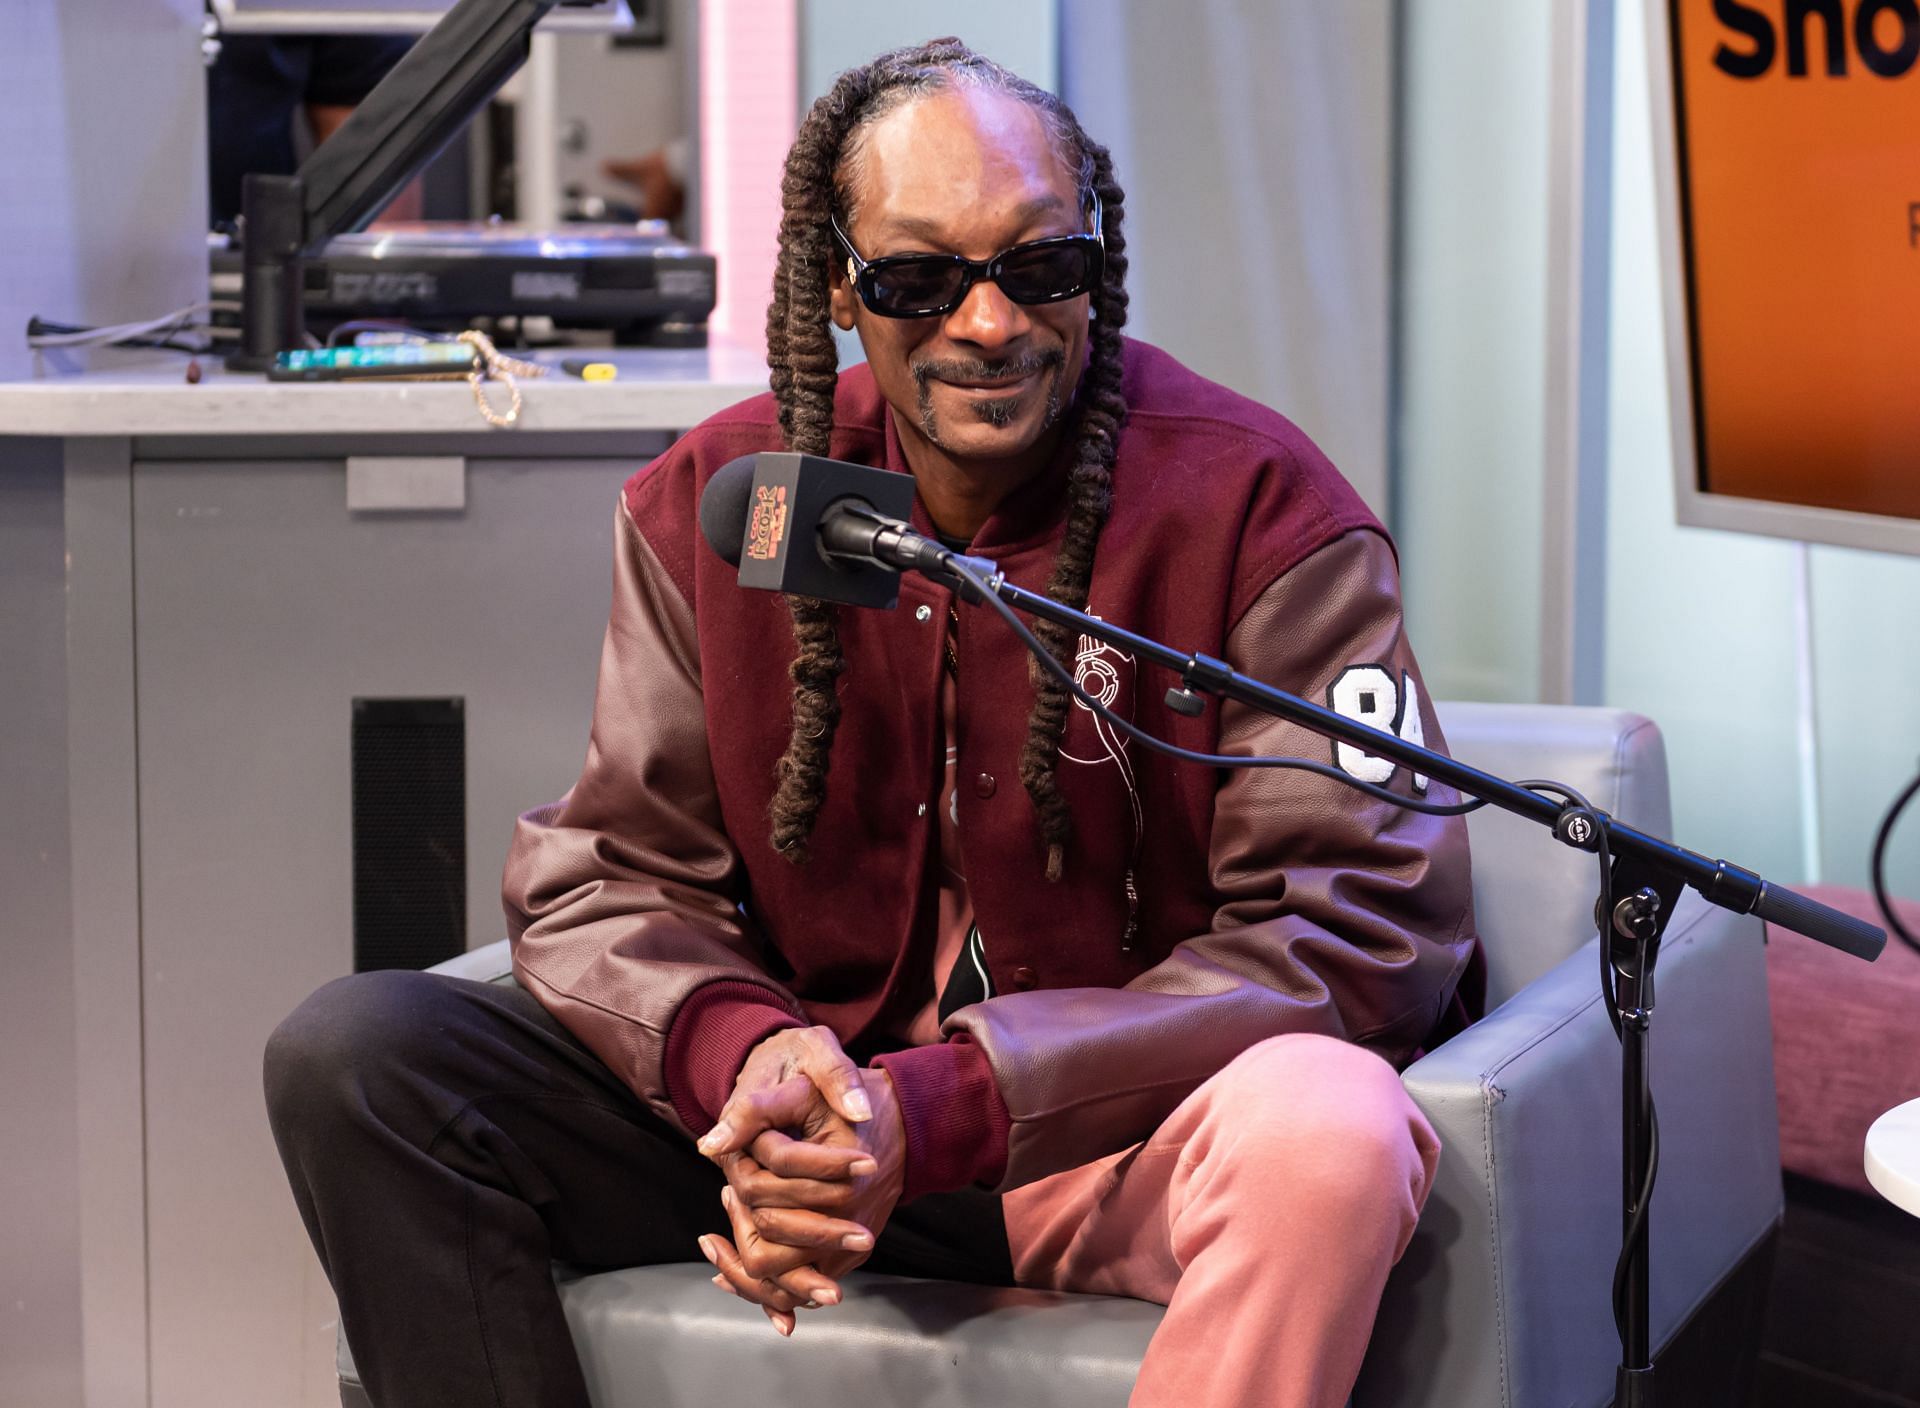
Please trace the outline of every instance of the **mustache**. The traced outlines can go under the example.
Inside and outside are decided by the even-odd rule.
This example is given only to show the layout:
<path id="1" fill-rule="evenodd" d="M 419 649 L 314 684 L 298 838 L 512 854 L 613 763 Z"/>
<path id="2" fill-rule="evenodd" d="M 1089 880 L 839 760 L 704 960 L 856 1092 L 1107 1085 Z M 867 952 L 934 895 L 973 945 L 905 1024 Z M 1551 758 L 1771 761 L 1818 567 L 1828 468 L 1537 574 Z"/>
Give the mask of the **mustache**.
<path id="1" fill-rule="evenodd" d="M 928 360 L 914 364 L 910 372 L 922 394 L 930 380 L 957 381 L 988 381 L 1017 380 L 1038 372 L 1049 371 L 1063 366 L 1065 354 L 1063 348 L 1033 349 L 1016 357 L 992 361 L 970 358 Z"/>

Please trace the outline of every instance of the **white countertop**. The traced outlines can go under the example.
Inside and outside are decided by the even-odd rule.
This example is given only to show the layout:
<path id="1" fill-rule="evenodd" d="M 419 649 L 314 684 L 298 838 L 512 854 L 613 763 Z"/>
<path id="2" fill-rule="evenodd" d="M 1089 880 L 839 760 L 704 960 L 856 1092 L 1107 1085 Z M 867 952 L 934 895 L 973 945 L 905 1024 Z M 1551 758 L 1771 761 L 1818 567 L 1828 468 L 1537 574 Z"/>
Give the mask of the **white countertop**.
<path id="1" fill-rule="evenodd" d="M 66 437 L 334 435 L 585 432 L 685 429 L 767 387 L 766 367 L 759 351 L 718 343 L 708 349 L 571 349 L 540 354 L 532 359 L 554 367 L 547 377 L 519 380 L 525 405 L 517 428 L 494 430 L 481 420 L 465 382 L 281 383 L 256 375 L 229 374 L 212 358 L 202 358 L 203 378 L 197 385 L 186 382 L 187 357 L 164 352 L 129 368 L 0 383 L 0 435 Z M 589 383 L 558 371 L 562 356 L 611 361 L 620 368 L 613 382 Z M 505 387 L 488 388 L 497 406 L 508 403 Z"/>

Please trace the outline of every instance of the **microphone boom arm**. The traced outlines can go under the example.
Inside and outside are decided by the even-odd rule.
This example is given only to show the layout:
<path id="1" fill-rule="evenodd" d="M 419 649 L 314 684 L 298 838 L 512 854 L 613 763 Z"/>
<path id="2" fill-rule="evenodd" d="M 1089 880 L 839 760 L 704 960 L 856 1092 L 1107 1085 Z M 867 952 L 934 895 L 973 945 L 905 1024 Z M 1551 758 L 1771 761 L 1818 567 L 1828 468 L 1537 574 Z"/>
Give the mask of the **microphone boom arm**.
<path id="1" fill-rule="evenodd" d="M 1597 835 L 1560 825 L 1569 805 L 1237 672 L 1224 662 L 1202 654 L 1183 652 L 1012 584 L 991 560 L 963 556 L 934 543 L 905 524 L 874 513 L 876 539 L 889 528 L 917 542 L 911 550 L 888 543 L 888 554 L 870 553 L 870 560 L 905 570 L 916 570 L 948 587 L 970 604 L 985 604 L 983 590 L 1013 609 L 1092 637 L 1168 669 L 1190 690 L 1237 702 L 1440 780 L 1461 793 L 1546 826 L 1564 843 L 1592 853 L 1600 848 Z M 1870 924 L 1767 881 L 1755 873 L 1723 860 L 1712 859 L 1629 827 L 1604 812 L 1591 811 L 1613 856 L 1628 856 L 1697 890 L 1707 901 L 1740 914 L 1754 914 L 1871 962 L 1885 946 L 1886 933 Z M 830 528 L 822 524 L 823 545 Z"/>

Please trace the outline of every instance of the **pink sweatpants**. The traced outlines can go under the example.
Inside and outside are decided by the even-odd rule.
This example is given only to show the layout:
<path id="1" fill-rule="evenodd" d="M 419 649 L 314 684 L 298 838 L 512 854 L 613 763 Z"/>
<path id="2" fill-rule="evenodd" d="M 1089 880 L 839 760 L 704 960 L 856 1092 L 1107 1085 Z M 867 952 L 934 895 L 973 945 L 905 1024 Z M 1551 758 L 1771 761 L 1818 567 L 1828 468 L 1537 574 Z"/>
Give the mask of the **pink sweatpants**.
<path id="1" fill-rule="evenodd" d="M 1322 1036 L 1288 1034 L 1253 1046 L 1197 1089 L 1144 1144 L 1015 1190 L 1003 1199 L 1015 1275 L 1023 1286 L 1122 1295 L 1164 1304 L 1168 1312 L 1151 1342 L 1130 1401 L 1134 1408 L 1205 1404 L 1209 1408 L 1340 1408 L 1355 1382 L 1387 1275 L 1410 1241 L 1438 1159 L 1439 1141 L 1386 1062 L 1359 1047 Z"/>

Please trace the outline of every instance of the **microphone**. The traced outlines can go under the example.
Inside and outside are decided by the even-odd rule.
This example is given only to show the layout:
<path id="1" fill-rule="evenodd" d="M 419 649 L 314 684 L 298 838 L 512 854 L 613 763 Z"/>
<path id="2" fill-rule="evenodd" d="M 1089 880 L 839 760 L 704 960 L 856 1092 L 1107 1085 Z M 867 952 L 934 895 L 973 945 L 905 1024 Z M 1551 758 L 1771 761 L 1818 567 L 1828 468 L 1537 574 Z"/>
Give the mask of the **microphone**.
<path id="1" fill-rule="evenodd" d="M 912 510 L 916 489 L 911 475 L 792 452 L 764 452 L 734 459 L 715 474 L 702 494 L 698 515 L 703 536 L 719 557 L 739 568 L 739 585 L 857 606 L 892 608 L 897 602 L 900 571 L 938 572 L 953 554 L 936 541 L 917 532 L 905 520 Z"/>

